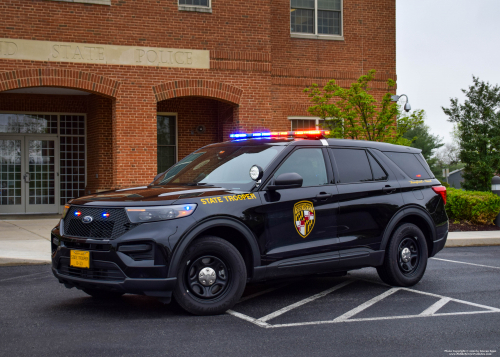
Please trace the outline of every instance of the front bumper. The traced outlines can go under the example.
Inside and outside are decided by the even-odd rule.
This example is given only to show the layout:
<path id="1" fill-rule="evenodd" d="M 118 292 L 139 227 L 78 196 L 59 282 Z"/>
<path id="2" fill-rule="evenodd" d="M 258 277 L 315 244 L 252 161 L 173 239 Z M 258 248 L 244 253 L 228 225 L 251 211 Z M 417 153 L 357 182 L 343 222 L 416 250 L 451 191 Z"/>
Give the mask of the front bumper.
<path id="1" fill-rule="evenodd" d="M 177 278 L 153 279 L 140 279 L 126 278 L 121 281 L 103 281 L 81 278 L 60 274 L 57 269 L 53 265 L 52 270 L 55 277 L 68 288 L 75 287 L 79 289 L 99 289 L 124 293 L 131 293 L 164 298 L 170 298 L 176 283 Z"/>
<path id="2" fill-rule="evenodd" d="M 68 288 L 89 289 L 97 289 L 158 297 L 169 301 L 176 283 L 176 277 L 168 277 L 168 263 L 169 253 L 163 245 L 151 239 L 145 240 L 130 240 L 124 241 L 120 239 L 99 242 L 91 239 L 79 239 L 60 236 L 57 228 L 52 231 L 51 243 L 52 249 L 52 272 L 57 279 Z M 79 250 L 88 251 L 90 255 L 90 268 L 78 268 L 70 266 L 70 250 Z M 129 247 L 135 244 L 148 244 L 153 248 L 148 257 L 134 255 L 129 252 L 119 251 L 122 245 Z"/>

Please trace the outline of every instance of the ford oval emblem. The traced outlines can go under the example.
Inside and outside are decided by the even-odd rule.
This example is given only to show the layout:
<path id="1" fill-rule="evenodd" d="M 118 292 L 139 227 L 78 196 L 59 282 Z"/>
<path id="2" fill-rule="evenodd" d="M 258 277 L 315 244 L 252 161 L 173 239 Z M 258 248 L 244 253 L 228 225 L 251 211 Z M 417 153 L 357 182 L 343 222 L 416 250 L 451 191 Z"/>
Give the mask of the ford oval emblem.
<path id="1" fill-rule="evenodd" d="M 91 216 L 85 216 L 82 218 L 82 222 L 85 223 L 91 223 L 93 221 L 93 217 Z"/>

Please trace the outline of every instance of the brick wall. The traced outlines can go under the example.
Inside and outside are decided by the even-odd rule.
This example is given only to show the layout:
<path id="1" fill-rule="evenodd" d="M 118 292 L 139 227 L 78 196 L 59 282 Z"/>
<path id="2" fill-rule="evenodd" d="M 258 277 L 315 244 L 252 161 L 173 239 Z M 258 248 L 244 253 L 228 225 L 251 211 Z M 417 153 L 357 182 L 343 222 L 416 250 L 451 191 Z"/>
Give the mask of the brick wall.
<path id="1" fill-rule="evenodd" d="M 378 98 L 382 95 L 387 77 L 395 78 L 395 0 L 344 0 L 344 41 L 309 40 L 290 37 L 290 0 L 261 0 L 257 4 L 242 0 L 213 0 L 213 13 L 178 12 L 177 0 L 161 0 L 150 2 L 111 0 L 111 6 L 37 0 L 0 0 L 3 21 L 0 30 L 0 38 L 8 38 L 210 50 L 210 69 L 169 68 L 13 60 L 0 59 L 0 90 L 42 85 L 61 86 L 85 90 L 109 98 L 107 103 L 96 101 L 88 108 L 89 121 L 105 123 L 106 136 L 97 129 L 88 127 L 93 136 L 97 135 L 109 158 L 90 155 L 100 165 L 105 162 L 109 175 L 98 181 L 90 178 L 98 171 L 101 179 L 102 168 L 88 167 L 89 188 L 122 187 L 147 183 L 156 172 L 156 111 L 179 112 L 179 158 L 207 143 L 227 139 L 231 131 L 276 130 L 289 130 L 288 116 L 307 115 L 308 97 L 301 90 L 312 83 L 324 84 L 328 79 L 335 78 L 346 87 L 361 74 L 373 69 L 379 71 L 374 93 Z M 202 120 L 207 127 L 207 134 L 191 135 L 191 129 Z M 3 104 L 21 110 L 31 105 L 21 101 Z M 169 91 L 174 82 L 181 90 Z M 45 105 L 70 105 L 70 103 L 50 104 Z"/>
<path id="2" fill-rule="evenodd" d="M 94 191 L 110 189 L 113 185 L 113 174 L 112 125 L 112 114 L 113 100 L 111 99 L 96 95 L 89 95 L 88 100 L 87 125 L 87 184 L 86 191 Z"/>
<path id="3" fill-rule="evenodd" d="M 30 94 L 6 93 L 0 92 L 0 111 L 36 112 L 59 113 L 87 113 L 87 96 L 50 95 Z"/>

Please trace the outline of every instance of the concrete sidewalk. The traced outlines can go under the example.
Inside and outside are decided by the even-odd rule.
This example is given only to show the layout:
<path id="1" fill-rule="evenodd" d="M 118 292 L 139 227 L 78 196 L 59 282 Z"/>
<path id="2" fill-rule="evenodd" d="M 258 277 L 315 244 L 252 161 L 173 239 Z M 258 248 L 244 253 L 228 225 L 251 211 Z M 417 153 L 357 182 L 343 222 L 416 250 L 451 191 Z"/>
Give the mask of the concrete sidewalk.
<path id="1" fill-rule="evenodd" d="M 50 231 L 58 222 L 60 218 L 34 218 L 32 219 L 22 219 L 0 220 L 0 265 L 42 264 L 50 263 Z M 500 231 L 481 231 L 479 232 L 454 232 L 450 233 L 445 247 L 487 246 L 492 245 L 500 245 Z"/>
<path id="2" fill-rule="evenodd" d="M 38 264 L 43 264 L 50 263 L 50 233 L 52 229 L 58 222 L 59 218 L 36 218 L 32 219 L 0 220 L 0 265 Z"/>
<path id="3" fill-rule="evenodd" d="M 458 232 L 450 232 L 447 240 L 446 247 L 456 247 L 479 246 L 483 246 L 500 245 L 500 230 L 498 231 L 480 231 Z"/>

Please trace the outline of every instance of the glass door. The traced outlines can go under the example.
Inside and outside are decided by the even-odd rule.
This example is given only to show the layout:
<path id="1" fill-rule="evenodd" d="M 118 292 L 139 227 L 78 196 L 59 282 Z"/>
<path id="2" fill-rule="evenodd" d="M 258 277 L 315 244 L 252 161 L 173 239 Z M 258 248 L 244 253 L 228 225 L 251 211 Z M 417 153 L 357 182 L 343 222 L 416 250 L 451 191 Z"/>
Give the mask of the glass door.
<path id="1" fill-rule="evenodd" d="M 25 167 L 22 175 L 25 187 L 25 197 L 26 213 L 58 213 L 59 205 L 59 157 L 58 142 L 58 138 L 54 137 L 45 137 L 37 135 L 38 136 L 25 136 Z"/>
<path id="2" fill-rule="evenodd" d="M 11 137 L 0 136 L 0 214 L 8 214 L 25 213 L 25 193 L 23 189 L 23 185 L 22 172 L 24 172 L 24 160 L 22 160 L 24 152 L 24 138 L 21 136 L 17 137 L 9 136 Z"/>

